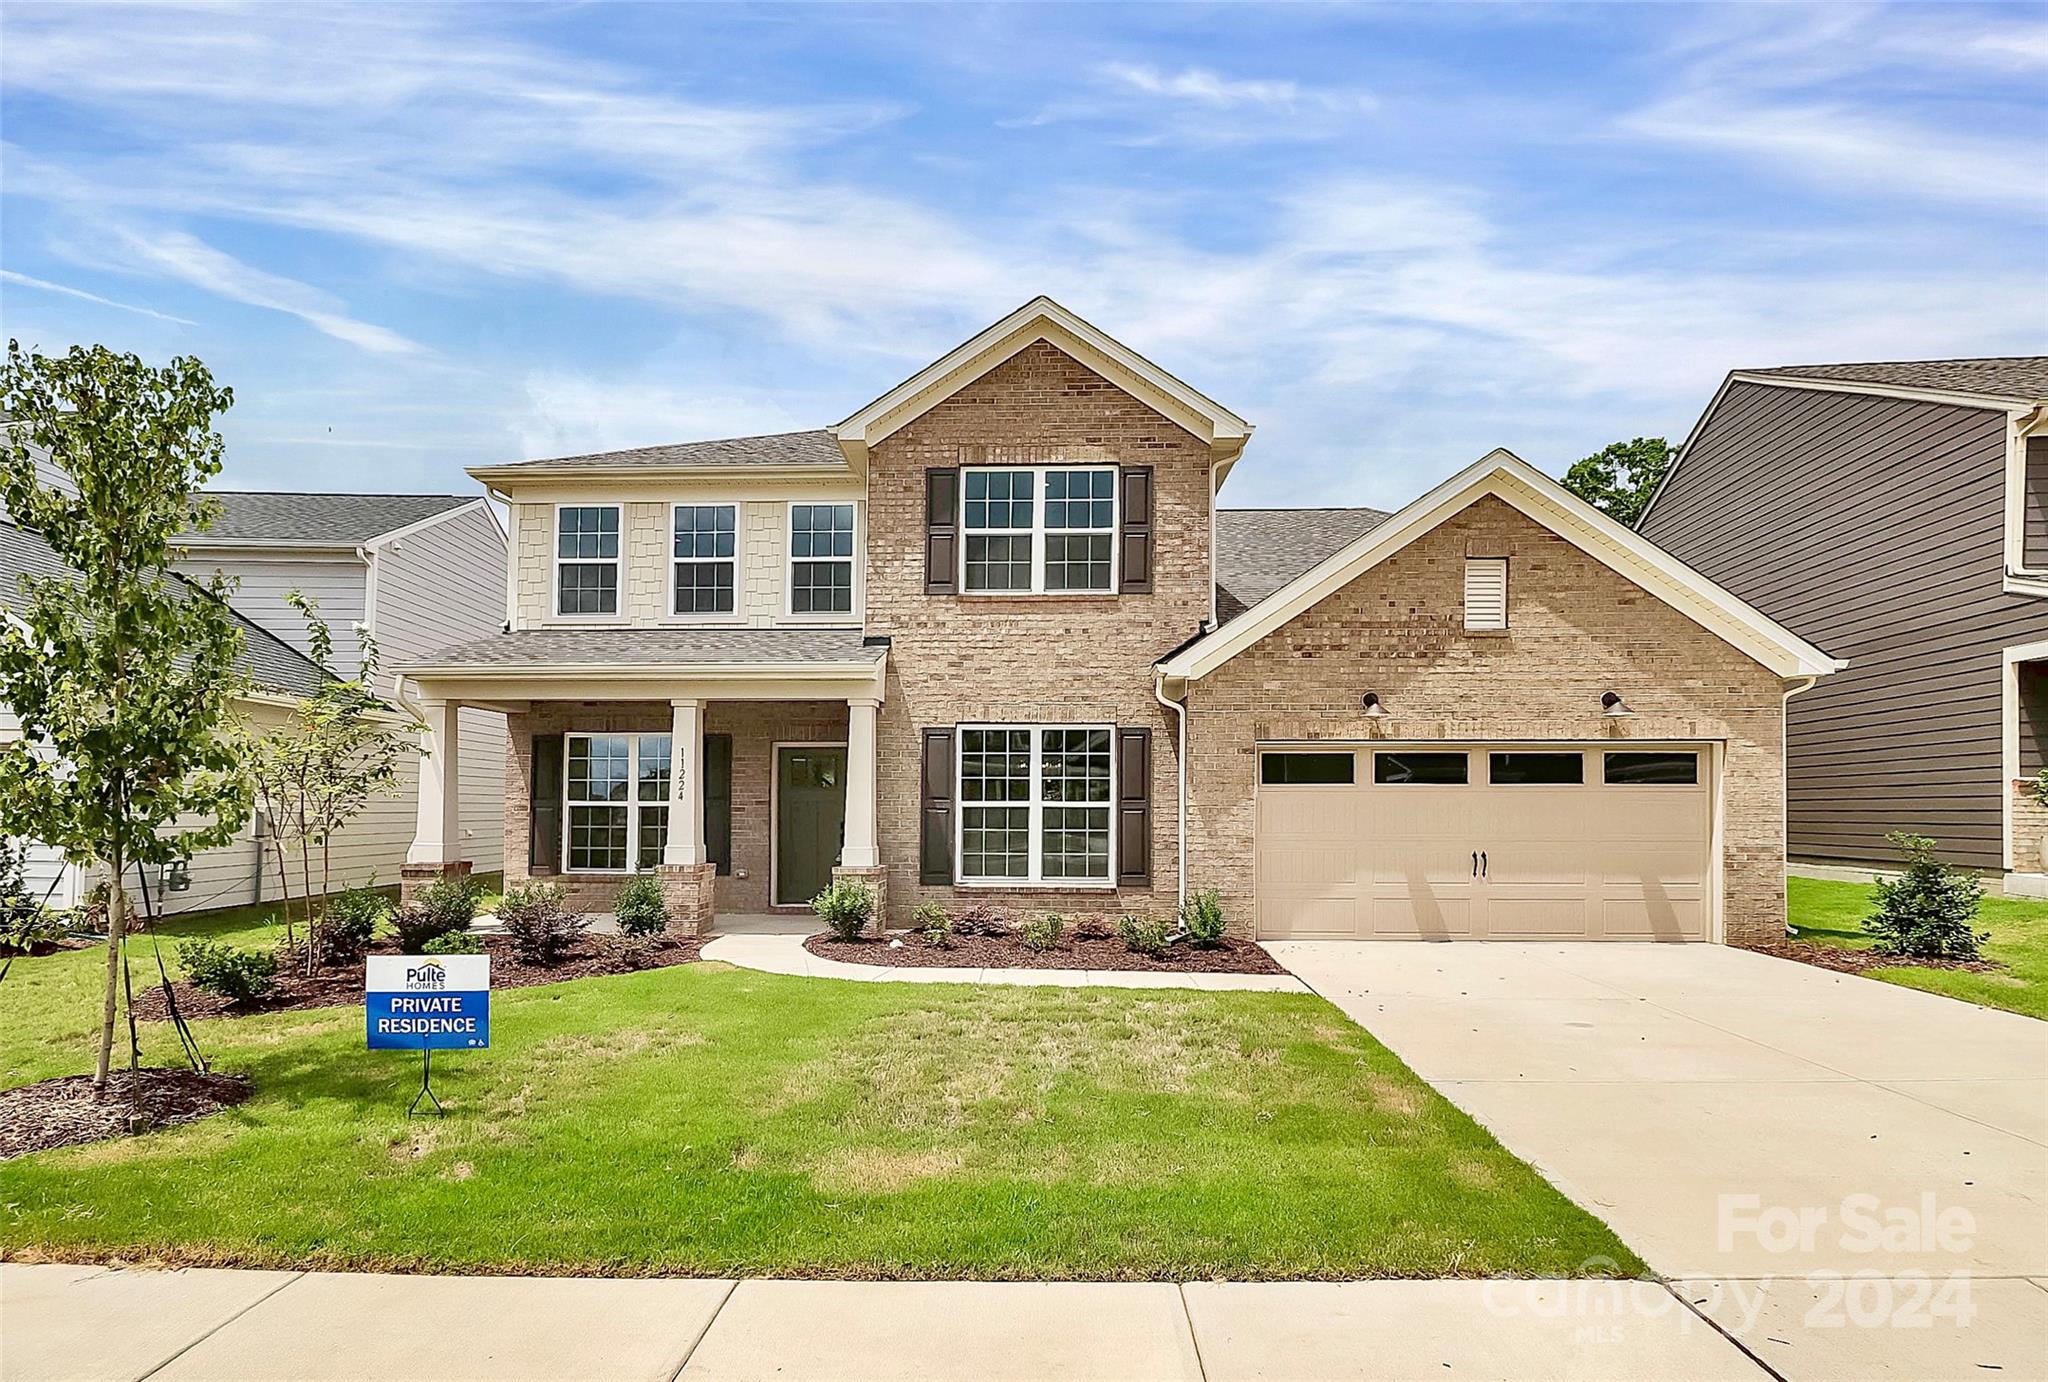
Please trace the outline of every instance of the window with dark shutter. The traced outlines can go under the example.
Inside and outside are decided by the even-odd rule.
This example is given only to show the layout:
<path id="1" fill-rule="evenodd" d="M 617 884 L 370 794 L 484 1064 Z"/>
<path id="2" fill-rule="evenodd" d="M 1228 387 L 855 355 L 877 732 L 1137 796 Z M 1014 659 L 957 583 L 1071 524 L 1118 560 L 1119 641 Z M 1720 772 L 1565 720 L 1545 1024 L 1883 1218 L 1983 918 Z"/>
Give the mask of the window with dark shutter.
<path id="1" fill-rule="evenodd" d="M 1119 728 L 1117 732 L 1118 749 L 1117 796 L 1118 865 L 1117 880 L 1119 886 L 1149 886 L 1152 878 L 1151 853 L 1151 813 L 1150 728 Z"/>
<path id="2" fill-rule="evenodd" d="M 953 806 L 955 789 L 954 734 L 953 728 L 928 728 L 923 730 L 920 787 L 920 883 L 926 885 L 949 885 L 954 881 L 953 862 L 954 847 Z"/>
<path id="3" fill-rule="evenodd" d="M 1148 466 L 1121 467 L 1120 593 L 1150 593 L 1153 589 L 1153 468 Z"/>
<path id="4" fill-rule="evenodd" d="M 564 742 L 559 734 L 534 735 L 531 744 L 531 762 L 529 786 L 530 839 L 529 844 L 529 872 L 536 875 L 550 875 L 559 872 L 562 837 L 563 761 Z"/>
<path id="5" fill-rule="evenodd" d="M 717 875 L 730 876 L 732 869 L 731 837 L 732 821 L 731 771 L 732 757 L 732 737 L 728 734 L 709 734 L 704 737 L 702 757 L 704 831 L 708 859 L 715 864 Z"/>
<path id="6" fill-rule="evenodd" d="M 927 527 L 925 589 L 927 594 L 952 594 L 957 588 L 960 471 L 958 467 L 927 469 L 926 519 Z"/>

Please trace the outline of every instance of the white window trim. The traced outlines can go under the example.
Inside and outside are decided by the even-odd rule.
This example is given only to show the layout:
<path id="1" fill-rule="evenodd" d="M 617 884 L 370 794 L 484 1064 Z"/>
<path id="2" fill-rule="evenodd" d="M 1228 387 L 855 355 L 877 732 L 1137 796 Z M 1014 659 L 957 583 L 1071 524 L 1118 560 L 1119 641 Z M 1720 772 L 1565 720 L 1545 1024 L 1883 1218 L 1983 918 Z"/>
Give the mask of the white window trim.
<path id="1" fill-rule="evenodd" d="M 784 597 L 782 607 L 785 619 L 796 622 L 841 625 L 860 622 L 864 617 L 864 559 L 863 504 L 849 497 L 791 499 L 785 504 L 782 518 L 783 576 Z M 795 611 L 794 606 L 794 567 L 798 559 L 794 553 L 794 509 L 799 506 L 810 507 L 822 506 L 849 507 L 853 512 L 853 553 L 848 559 L 830 558 L 825 560 L 846 560 L 850 566 L 851 609 L 847 611 Z M 820 558 L 808 557 L 804 561 L 817 562 Z"/>
<path id="2" fill-rule="evenodd" d="M 640 740 L 644 737 L 671 737 L 670 766 L 671 782 L 678 769 L 672 735 L 665 731 L 570 730 L 563 733 L 561 870 L 565 874 L 602 877 L 629 876 L 651 871 L 638 867 L 641 814 L 645 807 L 669 808 L 673 794 L 656 801 L 642 801 L 638 796 Z M 625 802 L 576 801 L 569 797 L 569 741 L 578 738 L 618 737 L 628 740 L 628 796 Z M 571 866 L 571 811 L 578 807 L 625 807 L 627 812 L 626 869 L 622 870 L 579 868 Z"/>
<path id="3" fill-rule="evenodd" d="M 980 465 L 962 468 L 956 519 L 959 538 L 956 587 L 961 595 L 986 598 L 1024 597 L 1077 598 L 1113 597 L 1119 592 L 1122 519 L 1120 466 L 1100 462 L 1040 465 Z M 970 529 L 966 521 L 967 490 L 966 475 L 974 473 L 1028 473 L 1033 475 L 1033 525 L 1028 529 Z M 1052 472 L 1108 472 L 1111 476 L 1111 521 L 1108 529 L 1046 527 L 1045 477 Z M 1048 536 L 1106 536 L 1110 542 L 1109 581 L 1103 589 L 1049 591 L 1044 587 Z M 967 581 L 969 537 L 1029 535 L 1032 542 L 1031 583 L 1029 590 L 986 590 L 972 588 Z"/>
<path id="4" fill-rule="evenodd" d="M 617 502 L 560 502 L 553 505 L 553 519 L 549 535 L 552 615 L 555 619 L 582 622 L 613 622 L 624 618 L 628 596 L 624 558 L 628 547 L 627 517 L 625 504 Z M 613 558 L 565 558 L 561 555 L 560 544 L 563 511 L 571 509 L 611 509 L 618 514 L 618 555 Z M 608 563 L 614 567 L 616 577 L 617 607 L 611 613 L 564 613 L 561 608 L 562 568 L 565 564 L 595 565 Z"/>
<path id="5" fill-rule="evenodd" d="M 955 885 L 968 888 L 1114 891 L 1117 887 L 1118 731 L 1114 724 L 979 722 L 956 725 L 954 735 L 955 759 L 953 775 L 954 823 L 953 860 Z M 1042 800 L 1044 730 L 1103 730 L 1109 735 L 1109 785 L 1107 802 L 1108 855 L 1106 876 L 1099 878 L 1046 878 L 1043 874 L 1043 810 L 1047 803 Z M 965 812 L 969 807 L 1015 805 L 1015 803 L 967 803 L 962 787 L 966 732 L 990 730 L 1008 731 L 1025 730 L 1030 734 L 1030 773 L 1027 790 L 1027 874 L 1022 877 L 969 876 L 964 869 Z"/>
<path id="6" fill-rule="evenodd" d="M 740 622 L 745 618 L 745 591 L 742 584 L 741 557 L 744 548 L 743 507 L 736 501 L 700 501 L 674 501 L 670 506 L 667 540 L 668 564 L 668 594 L 664 622 L 722 624 Z M 676 518 L 683 508 L 727 509 L 732 511 L 734 520 L 734 554 L 731 558 L 709 557 L 680 558 L 674 555 Z M 732 569 L 733 609 L 726 611 L 678 611 L 676 602 L 680 587 L 677 568 L 686 562 L 695 565 L 726 565 Z"/>

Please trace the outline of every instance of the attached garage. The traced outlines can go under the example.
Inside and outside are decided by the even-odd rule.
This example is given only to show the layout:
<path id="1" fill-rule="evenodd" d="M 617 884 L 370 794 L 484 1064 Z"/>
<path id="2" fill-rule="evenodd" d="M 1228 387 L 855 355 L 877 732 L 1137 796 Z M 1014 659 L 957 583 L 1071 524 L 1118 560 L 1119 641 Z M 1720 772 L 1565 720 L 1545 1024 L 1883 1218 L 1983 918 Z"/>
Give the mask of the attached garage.
<path id="1" fill-rule="evenodd" d="M 1436 743 L 1260 745 L 1254 856 L 1257 936 L 1275 939 L 1422 939 L 1698 941 L 1709 939 L 1712 831 L 1711 744 Z"/>

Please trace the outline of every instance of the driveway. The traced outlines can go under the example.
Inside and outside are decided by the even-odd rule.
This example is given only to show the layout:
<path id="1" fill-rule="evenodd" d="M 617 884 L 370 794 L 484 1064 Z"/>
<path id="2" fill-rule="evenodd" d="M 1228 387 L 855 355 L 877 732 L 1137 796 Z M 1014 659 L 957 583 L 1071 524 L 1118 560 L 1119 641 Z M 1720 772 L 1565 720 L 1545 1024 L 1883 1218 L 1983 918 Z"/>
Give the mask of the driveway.
<path id="1" fill-rule="evenodd" d="M 1269 942 L 1272 953 L 1574 1199 L 1604 1217 L 1644 1259 L 1777 1367 L 1770 1338 L 1822 1339 L 1831 1317 L 1851 1312 L 1846 1292 L 1808 1274 L 1880 1275 L 1894 1284 L 1863 1287 L 1856 1314 L 1888 1317 L 1883 1357 L 1908 1363 L 1917 1347 L 1957 1343 L 1955 1334 L 1890 1318 L 1933 1309 L 1902 1276 L 1968 1274 L 1978 1343 L 2000 1329 L 2032 1351 L 2016 1375 L 2041 1376 L 2048 1361 L 2048 1023 L 1720 946 Z M 1832 1339 L 1835 1362 L 1853 1334 L 1868 1341 L 1869 1331 L 1845 1330 Z"/>

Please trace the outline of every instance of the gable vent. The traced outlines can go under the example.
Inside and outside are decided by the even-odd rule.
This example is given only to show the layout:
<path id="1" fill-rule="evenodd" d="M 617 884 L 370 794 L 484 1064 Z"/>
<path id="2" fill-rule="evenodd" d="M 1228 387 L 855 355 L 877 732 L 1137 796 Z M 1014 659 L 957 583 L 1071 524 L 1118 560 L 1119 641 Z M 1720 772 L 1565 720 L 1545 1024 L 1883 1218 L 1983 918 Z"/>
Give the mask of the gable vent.
<path id="1" fill-rule="evenodd" d="M 1464 625 L 1467 630 L 1505 630 L 1508 626 L 1507 588 L 1508 563 L 1506 558 L 1468 558 L 1465 565 L 1464 600 L 1465 614 Z"/>

